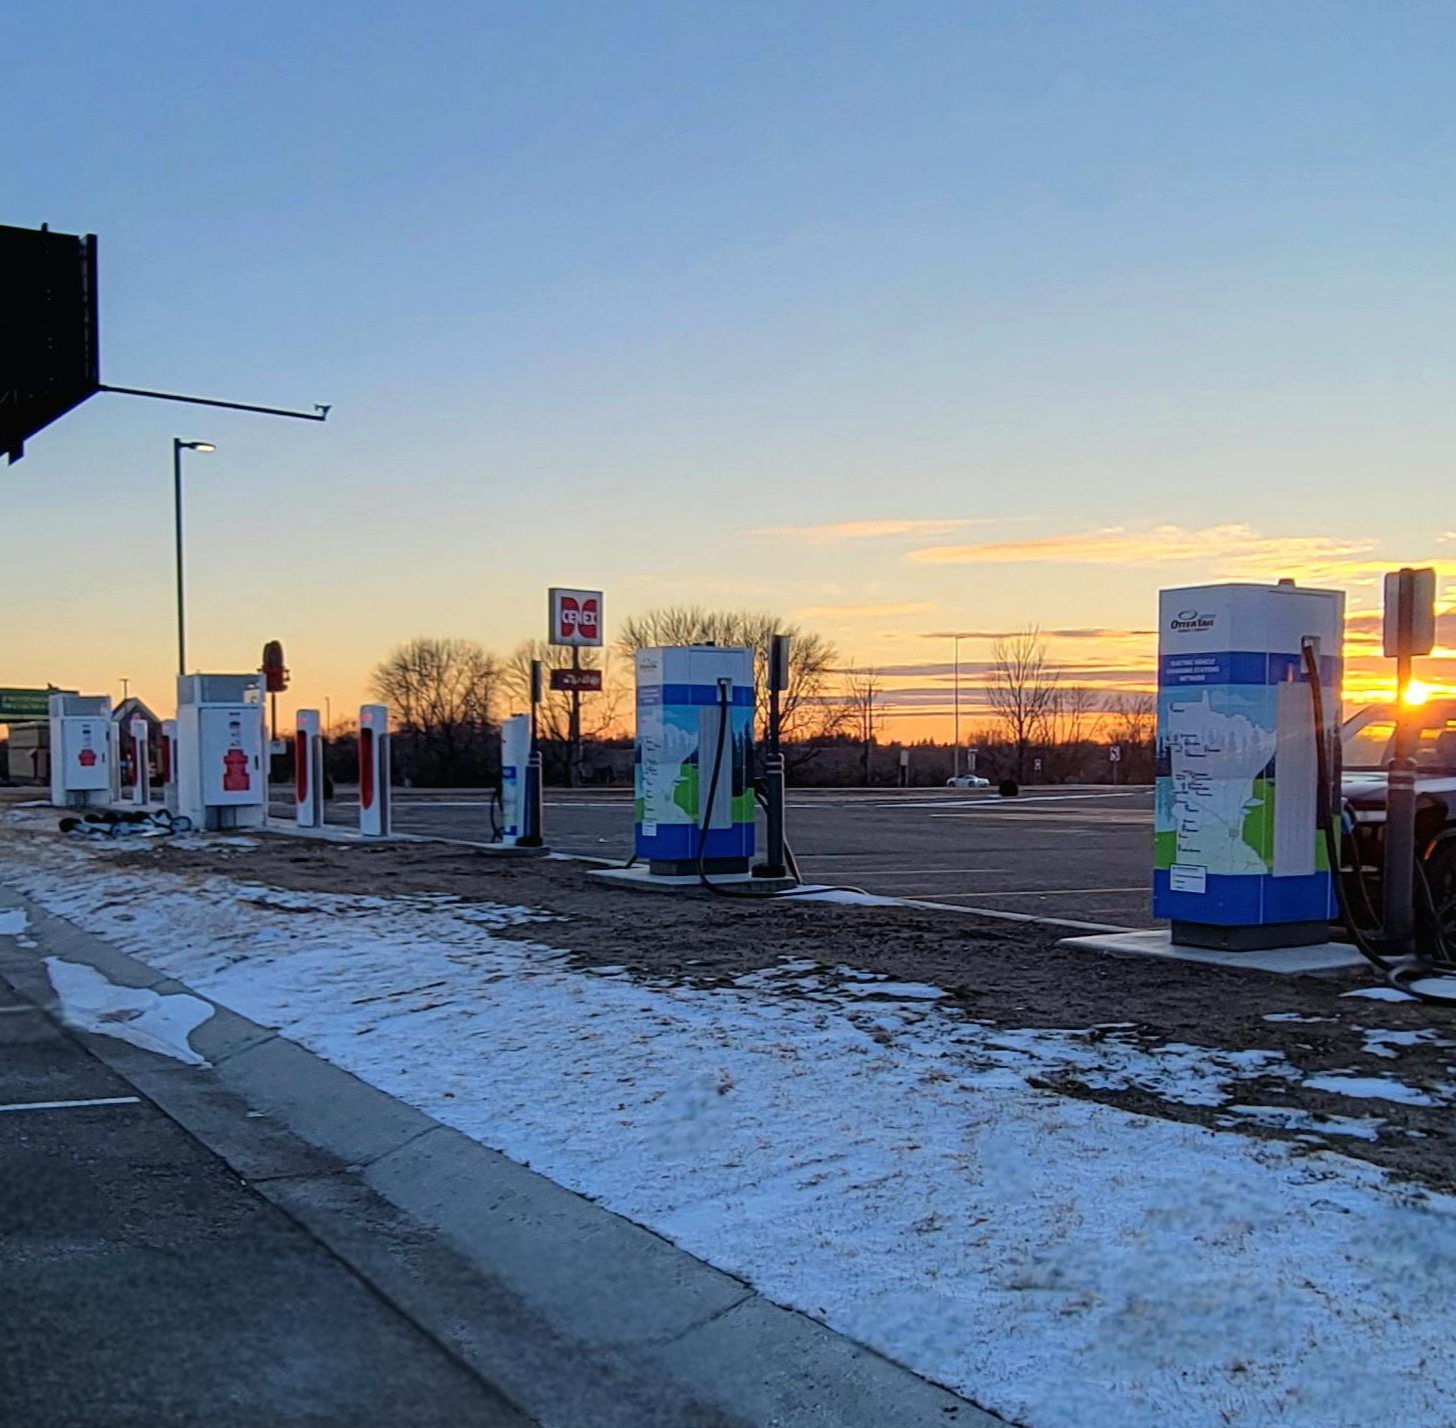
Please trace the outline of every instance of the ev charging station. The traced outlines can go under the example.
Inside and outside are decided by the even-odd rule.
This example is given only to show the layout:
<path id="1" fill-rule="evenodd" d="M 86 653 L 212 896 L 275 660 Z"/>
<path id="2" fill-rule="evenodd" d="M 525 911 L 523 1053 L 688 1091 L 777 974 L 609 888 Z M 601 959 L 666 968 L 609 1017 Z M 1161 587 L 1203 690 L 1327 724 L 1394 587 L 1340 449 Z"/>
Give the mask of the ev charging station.
<path id="1" fill-rule="evenodd" d="M 177 811 L 177 788 L 176 781 L 177 757 L 177 720 L 171 719 L 162 721 L 160 746 L 162 794 L 164 806 L 169 813 L 175 815 Z"/>
<path id="2" fill-rule="evenodd" d="M 324 822 L 324 755 L 320 715 L 318 710 L 304 709 L 297 712 L 294 750 L 296 826 L 303 828 L 320 828 Z"/>
<path id="3" fill-rule="evenodd" d="M 256 674 L 197 674 L 179 676 L 175 767 L 178 816 L 188 818 L 197 830 L 260 828 L 265 824 L 267 793 L 260 680 Z"/>
<path id="4" fill-rule="evenodd" d="M 51 799 L 54 806 L 72 808 L 101 807 L 114 801 L 117 772 L 117 730 L 111 715 L 111 697 L 54 693 L 49 696 L 49 720 Z"/>
<path id="5" fill-rule="evenodd" d="M 362 705 L 359 717 L 359 824 L 361 835 L 372 837 L 388 837 L 391 831 L 390 792 L 390 741 L 387 706 L 380 704 Z"/>
<path id="6" fill-rule="evenodd" d="M 530 715 L 518 714 L 504 720 L 501 727 L 501 826 L 498 840 L 502 846 L 515 847 L 526 830 L 525 804 L 530 747 Z"/>
<path id="7" fill-rule="evenodd" d="M 742 648 L 691 646 L 638 650 L 636 657 L 635 854 L 651 875 L 684 877 L 711 874 L 748 876 L 754 849 L 755 798 L 751 779 L 754 712 L 753 651 Z"/>
<path id="8" fill-rule="evenodd" d="M 1278 585 L 1228 584 L 1164 590 L 1160 597 L 1153 915 L 1171 920 L 1173 945 L 1235 952 L 1326 943 L 1338 902 L 1319 817 L 1321 802 L 1319 737 L 1330 749 L 1338 733 L 1344 616 L 1343 592 L 1302 588 L 1283 580 Z M 1315 659 L 1326 722 L 1317 738 L 1306 651 Z"/>
<path id="9" fill-rule="evenodd" d="M 149 758 L 149 726 L 146 718 L 134 717 L 129 721 L 133 775 L 131 794 L 133 803 L 140 809 L 148 806 L 151 800 Z"/>

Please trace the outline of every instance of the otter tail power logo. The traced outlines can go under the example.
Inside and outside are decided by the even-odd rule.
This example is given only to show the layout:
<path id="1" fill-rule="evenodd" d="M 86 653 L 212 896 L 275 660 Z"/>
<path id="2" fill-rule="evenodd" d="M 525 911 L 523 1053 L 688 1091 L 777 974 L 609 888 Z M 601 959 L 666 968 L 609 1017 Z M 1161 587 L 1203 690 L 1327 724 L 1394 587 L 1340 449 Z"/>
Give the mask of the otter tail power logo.
<path id="1" fill-rule="evenodd" d="M 549 590 L 550 643 L 554 645 L 596 647 L 603 645 L 602 624 L 602 591 L 556 588 Z"/>
<path id="2" fill-rule="evenodd" d="M 1169 622 L 1169 631 L 1177 633 L 1200 632 L 1212 629 L 1216 622 L 1216 615 L 1201 613 L 1195 609 L 1188 609 L 1177 612 Z"/>

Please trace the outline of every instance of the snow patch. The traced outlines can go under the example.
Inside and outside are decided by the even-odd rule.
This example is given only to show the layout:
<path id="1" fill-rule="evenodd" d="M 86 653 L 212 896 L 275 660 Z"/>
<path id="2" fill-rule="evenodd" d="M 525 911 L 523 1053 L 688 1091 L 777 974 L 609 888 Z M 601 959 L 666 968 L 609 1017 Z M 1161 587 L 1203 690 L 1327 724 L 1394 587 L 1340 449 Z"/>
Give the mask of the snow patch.
<path id="1" fill-rule="evenodd" d="M 1402 1001 L 1412 1001 L 1417 999 L 1396 988 L 1388 986 L 1377 986 L 1352 991 L 1342 994 L 1342 998 L 1361 998 L 1370 1000 L 1395 1002 Z"/>
<path id="2" fill-rule="evenodd" d="M 1426 1106 L 1438 1104 L 1428 1093 L 1395 1080 L 1385 1078 L 1332 1073 L 1304 1078 L 1303 1084 L 1310 1089 L 1324 1090 L 1355 1098 L 1368 1099 L 1380 1099 L 1403 1104 Z"/>
<path id="3" fill-rule="evenodd" d="M 28 925 L 28 918 L 24 909 L 7 909 L 0 911 L 0 936 L 20 937 L 25 932 Z"/>
<path id="4" fill-rule="evenodd" d="M 148 989 L 127 988 L 113 983 L 91 966 L 48 956 L 44 961 L 57 994 L 62 1021 L 80 1030 L 108 1035 L 192 1066 L 208 1066 L 208 1062 L 191 1049 L 189 1035 L 214 1014 L 211 1003 L 183 993 L 161 995 Z"/>

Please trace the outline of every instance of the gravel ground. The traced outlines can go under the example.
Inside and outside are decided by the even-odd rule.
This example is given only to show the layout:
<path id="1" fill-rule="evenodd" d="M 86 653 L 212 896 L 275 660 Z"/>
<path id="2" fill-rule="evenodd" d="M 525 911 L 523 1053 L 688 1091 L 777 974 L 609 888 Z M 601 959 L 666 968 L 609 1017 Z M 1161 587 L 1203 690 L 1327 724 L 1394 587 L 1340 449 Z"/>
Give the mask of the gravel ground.
<path id="1" fill-rule="evenodd" d="M 132 870 L 153 866 L 186 876 L 218 875 L 289 890 L 379 894 L 433 892 L 544 909 L 564 919 L 554 938 L 540 924 L 495 934 L 564 943 L 582 963 L 621 965 L 637 976 L 719 986 L 790 956 L 942 986 L 969 1016 L 1004 1027 L 1072 1028 L 1117 1022 L 1154 1048 L 1178 1042 L 1230 1050 L 1278 1051 L 1305 1076 L 1336 1071 L 1397 1080 L 1430 1098 L 1428 1106 L 1359 1097 L 1274 1077 L 1240 1083 L 1241 1101 L 1331 1117 L 1384 1118 L 1378 1139 L 1364 1141 L 1302 1125 L 1290 1131 L 1239 1120 L 1234 1129 L 1364 1158 L 1434 1187 L 1456 1188 L 1451 1108 L 1456 1088 L 1456 1012 L 1417 1003 L 1372 1001 L 1344 995 L 1376 981 L 1359 973 L 1290 977 L 1139 958 L 1119 958 L 1057 947 L 1058 929 L 918 909 L 795 902 L 733 902 L 694 892 L 674 899 L 603 888 L 586 880 L 587 864 L 558 860 L 505 860 L 446 844 L 408 843 L 364 846 L 262 834 L 247 845 L 152 842 L 107 854 Z M 1054 1089 L 1148 1114 L 1231 1129 L 1224 1111 L 1165 1100 L 1146 1092 L 1092 1090 L 1069 1080 Z M 1433 1033 L 1450 1044 L 1370 1045 L 1371 1030 Z M 1269 1014 L 1303 1018 L 1269 1022 Z"/>

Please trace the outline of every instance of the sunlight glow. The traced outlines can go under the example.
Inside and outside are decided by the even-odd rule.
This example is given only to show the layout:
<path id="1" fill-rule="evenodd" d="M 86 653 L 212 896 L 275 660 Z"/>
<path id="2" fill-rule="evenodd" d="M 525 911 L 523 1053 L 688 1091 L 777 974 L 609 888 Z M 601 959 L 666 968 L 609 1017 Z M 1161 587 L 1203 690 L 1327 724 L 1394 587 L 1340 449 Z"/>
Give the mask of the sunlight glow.
<path id="1" fill-rule="evenodd" d="M 1430 697 L 1432 692 L 1431 687 L 1422 681 L 1413 679 L 1408 684 L 1402 696 L 1402 702 L 1410 706 L 1417 706 L 1424 705 Z"/>

